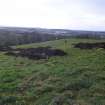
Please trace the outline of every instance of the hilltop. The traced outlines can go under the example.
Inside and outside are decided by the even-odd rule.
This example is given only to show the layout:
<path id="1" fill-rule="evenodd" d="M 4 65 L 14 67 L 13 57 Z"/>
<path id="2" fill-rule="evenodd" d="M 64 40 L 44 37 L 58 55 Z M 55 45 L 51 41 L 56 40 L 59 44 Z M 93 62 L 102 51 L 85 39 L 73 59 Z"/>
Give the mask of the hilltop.
<path id="1" fill-rule="evenodd" d="M 5 55 L 5 52 L 0 52 L 0 104 L 3 105 L 104 105 L 105 103 L 105 54 L 105 50 L 101 48 L 89 49 L 84 49 L 74 48 L 74 44 L 82 42 L 94 43 L 99 42 L 104 42 L 105 40 L 89 39 L 67 39 L 67 42 L 65 46 L 65 39 L 60 39 L 62 40 L 49 41 L 40 43 L 36 43 L 18 46 L 16 47 L 19 48 L 32 48 L 50 46 L 55 49 L 55 48 L 60 49 L 66 52 L 68 54 L 64 56 L 59 56 L 51 57 L 48 59 L 34 60 L 23 57 L 17 57 Z"/>

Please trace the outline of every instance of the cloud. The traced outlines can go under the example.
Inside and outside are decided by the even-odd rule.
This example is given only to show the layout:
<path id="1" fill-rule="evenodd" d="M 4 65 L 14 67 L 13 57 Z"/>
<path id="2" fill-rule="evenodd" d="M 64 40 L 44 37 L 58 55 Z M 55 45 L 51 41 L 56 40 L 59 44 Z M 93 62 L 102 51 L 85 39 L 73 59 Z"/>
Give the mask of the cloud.
<path id="1" fill-rule="evenodd" d="M 104 30 L 105 24 L 105 9 L 104 4 L 105 6 L 105 1 L 103 0 L 94 0 L 96 1 L 88 0 L 0 0 L 0 25 L 16 26 L 33 27 L 58 28 L 78 29 L 91 30 Z"/>

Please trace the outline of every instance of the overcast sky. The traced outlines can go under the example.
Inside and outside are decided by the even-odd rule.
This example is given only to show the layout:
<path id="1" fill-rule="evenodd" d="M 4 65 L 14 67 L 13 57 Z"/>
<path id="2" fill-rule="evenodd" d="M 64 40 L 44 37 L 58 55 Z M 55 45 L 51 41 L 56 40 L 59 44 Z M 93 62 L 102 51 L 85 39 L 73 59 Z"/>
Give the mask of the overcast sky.
<path id="1" fill-rule="evenodd" d="M 88 30 L 104 30 L 105 32 L 105 0 L 0 0 L 0 25 L 3 26 L 9 26 L 28 27 L 33 27 L 50 28 L 56 28 L 69 29 Z"/>

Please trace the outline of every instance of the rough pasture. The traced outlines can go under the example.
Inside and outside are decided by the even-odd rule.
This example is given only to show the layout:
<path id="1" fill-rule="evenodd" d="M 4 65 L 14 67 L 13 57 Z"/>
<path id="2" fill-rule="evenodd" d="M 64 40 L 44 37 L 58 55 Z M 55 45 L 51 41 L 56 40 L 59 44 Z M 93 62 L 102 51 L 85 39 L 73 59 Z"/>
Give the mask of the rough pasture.
<path id="1" fill-rule="evenodd" d="M 97 49 L 96 48 L 87 50 L 87 49 L 74 48 L 74 44 L 81 43 L 79 42 L 86 43 L 96 43 L 105 42 L 105 39 L 101 40 L 91 39 L 68 39 L 66 45 L 65 44 L 65 40 L 61 39 L 63 40 L 50 41 L 41 43 L 36 43 L 18 46 L 17 45 L 13 52 L 18 53 L 22 51 L 22 49 L 39 48 L 40 46 L 44 47 L 49 46 L 53 47 L 48 49 L 59 49 L 66 52 L 68 56 L 59 56 L 49 57 L 49 59 L 45 60 L 34 60 L 28 59 L 24 57 L 16 57 L 5 55 L 6 52 L 0 52 L 0 105 L 105 105 L 105 49 L 101 48 Z"/>

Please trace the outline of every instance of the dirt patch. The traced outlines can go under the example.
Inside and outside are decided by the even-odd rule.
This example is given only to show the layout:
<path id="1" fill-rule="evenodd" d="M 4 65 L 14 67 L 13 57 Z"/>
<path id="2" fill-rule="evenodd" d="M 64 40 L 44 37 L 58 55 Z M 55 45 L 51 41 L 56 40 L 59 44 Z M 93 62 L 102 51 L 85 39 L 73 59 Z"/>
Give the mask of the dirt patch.
<path id="1" fill-rule="evenodd" d="M 101 48 L 104 48 L 105 50 L 105 42 L 98 42 L 96 43 L 78 43 L 74 45 L 75 48 L 86 49 Z"/>
<path id="2" fill-rule="evenodd" d="M 26 57 L 30 59 L 37 59 L 35 60 L 42 59 L 46 59 L 53 56 L 63 56 L 68 54 L 63 51 L 59 49 L 53 49 L 50 47 L 39 47 L 37 48 L 33 48 L 21 49 L 17 49 L 7 52 L 6 55 L 8 55 L 18 57 L 18 56 L 22 57 Z"/>

